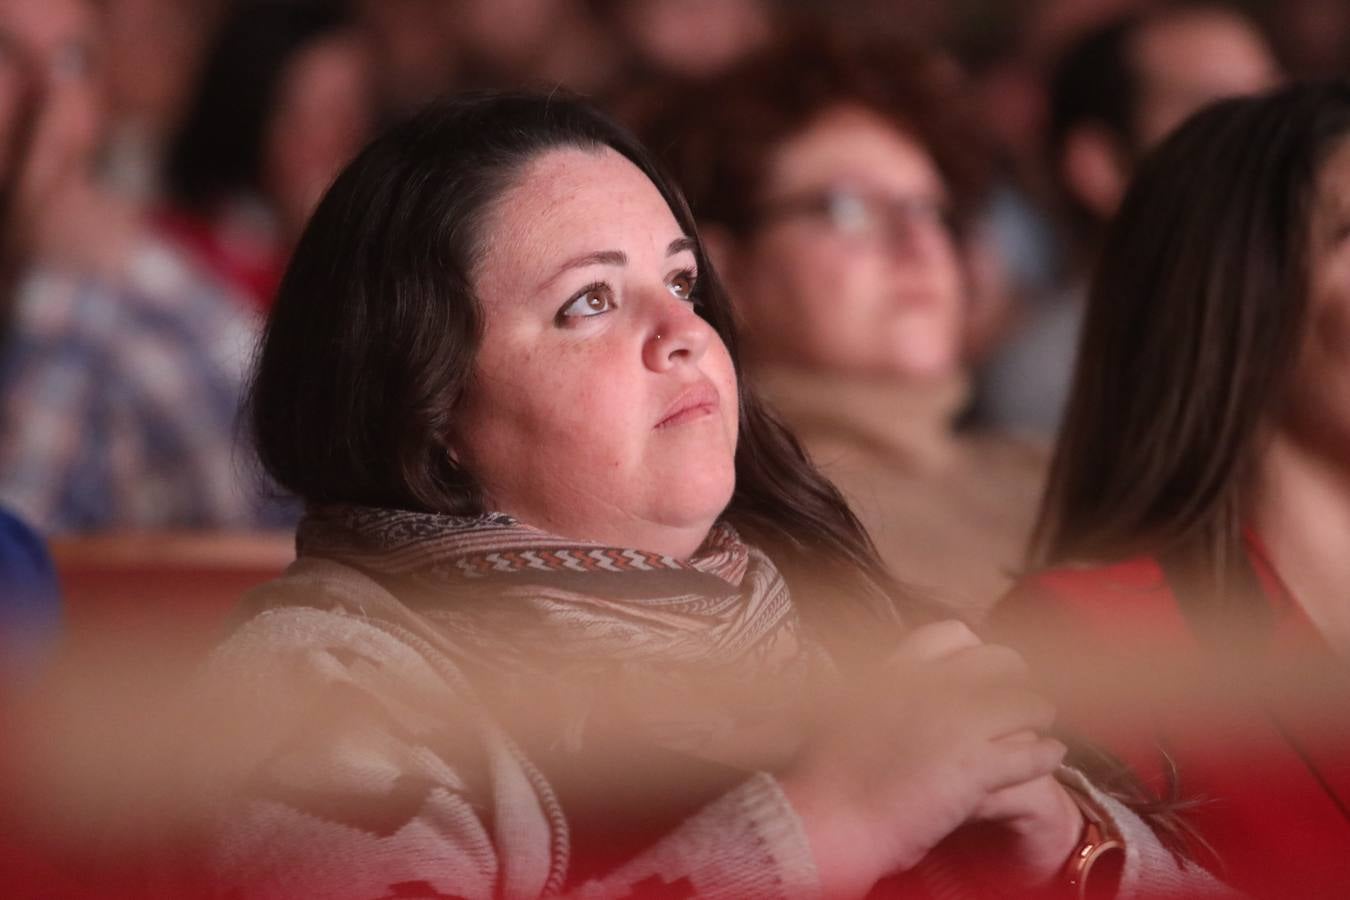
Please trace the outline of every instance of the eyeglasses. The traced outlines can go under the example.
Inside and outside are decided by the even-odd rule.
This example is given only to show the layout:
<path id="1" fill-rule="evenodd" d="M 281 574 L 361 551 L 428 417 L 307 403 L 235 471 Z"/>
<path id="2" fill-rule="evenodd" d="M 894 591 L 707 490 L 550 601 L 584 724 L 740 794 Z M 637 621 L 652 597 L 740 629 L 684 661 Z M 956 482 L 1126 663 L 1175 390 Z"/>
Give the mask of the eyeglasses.
<path id="1" fill-rule="evenodd" d="M 894 235 L 913 227 L 933 227 L 950 235 L 955 228 L 949 205 L 941 198 L 912 195 L 899 195 L 880 192 L 835 187 L 784 198 L 765 205 L 759 215 L 760 224 L 767 224 L 789 218 L 804 216 L 818 218 L 839 235 L 864 239 Z"/>

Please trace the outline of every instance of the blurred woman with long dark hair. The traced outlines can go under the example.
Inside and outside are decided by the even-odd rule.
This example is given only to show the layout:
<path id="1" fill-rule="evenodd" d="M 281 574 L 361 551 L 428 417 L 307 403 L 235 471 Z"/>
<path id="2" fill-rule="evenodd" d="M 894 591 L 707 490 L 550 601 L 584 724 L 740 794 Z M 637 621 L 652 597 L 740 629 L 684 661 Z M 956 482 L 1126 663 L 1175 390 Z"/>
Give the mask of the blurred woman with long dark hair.
<path id="1" fill-rule="evenodd" d="M 1236 884 L 1265 895 L 1329 896 L 1350 887 L 1350 741 L 1343 712 L 1350 641 L 1350 161 L 1350 83 L 1293 87 L 1261 98 L 1224 101 L 1195 116 L 1146 161 L 1109 233 L 1093 285 L 1071 402 L 1059 441 L 1032 549 L 1034 572 L 998 610 L 999 620 L 1040 631 L 1034 643 L 1058 657 L 1075 652 L 1092 668 L 1108 657 L 1179 661 L 1190 696 L 1154 704 L 1146 724 L 1090 697 L 1069 718 L 1129 759 L 1150 779 L 1174 769 L 1184 793 L 1206 799 L 1186 814 L 1228 867 Z M 1312 681 L 1292 677 L 1299 666 L 1313 666 Z"/>

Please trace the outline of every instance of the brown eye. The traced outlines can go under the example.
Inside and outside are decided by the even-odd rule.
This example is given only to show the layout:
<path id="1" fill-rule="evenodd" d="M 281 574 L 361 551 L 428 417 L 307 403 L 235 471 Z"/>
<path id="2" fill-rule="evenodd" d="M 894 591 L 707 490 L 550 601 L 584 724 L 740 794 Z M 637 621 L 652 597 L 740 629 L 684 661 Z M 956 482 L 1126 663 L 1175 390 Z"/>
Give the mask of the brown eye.
<path id="1" fill-rule="evenodd" d="M 696 284 L 696 278 L 693 272 L 689 270 L 685 270 L 674 275 L 668 283 L 669 289 L 673 295 L 682 300 L 692 300 Z"/>
<path id="2" fill-rule="evenodd" d="M 588 287 L 566 304 L 559 312 L 559 319 L 596 316 L 607 312 L 613 307 L 612 292 L 607 285 L 597 284 Z"/>

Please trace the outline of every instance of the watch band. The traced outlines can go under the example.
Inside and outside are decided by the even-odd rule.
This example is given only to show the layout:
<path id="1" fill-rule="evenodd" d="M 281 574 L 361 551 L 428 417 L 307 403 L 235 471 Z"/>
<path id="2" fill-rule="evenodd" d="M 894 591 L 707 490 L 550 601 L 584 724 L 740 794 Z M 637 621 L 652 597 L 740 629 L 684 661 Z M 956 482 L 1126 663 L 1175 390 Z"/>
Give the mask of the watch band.
<path id="1" fill-rule="evenodd" d="M 1064 896 L 1076 900 L 1096 900 L 1116 897 L 1125 859 L 1124 844 L 1112 834 L 1095 809 L 1073 789 L 1068 790 L 1082 813 L 1085 824 L 1079 843 L 1067 859 L 1061 871 L 1059 881 Z"/>

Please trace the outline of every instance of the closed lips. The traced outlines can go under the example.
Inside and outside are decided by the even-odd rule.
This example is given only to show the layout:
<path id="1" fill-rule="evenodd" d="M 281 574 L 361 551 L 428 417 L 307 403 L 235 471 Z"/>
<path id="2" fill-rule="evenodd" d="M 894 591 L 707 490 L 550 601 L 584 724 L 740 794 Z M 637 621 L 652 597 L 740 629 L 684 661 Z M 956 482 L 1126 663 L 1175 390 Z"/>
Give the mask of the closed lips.
<path id="1" fill-rule="evenodd" d="M 714 412 L 720 406 L 720 397 L 711 383 L 705 381 L 692 386 L 680 393 L 668 407 L 655 427 L 660 428 L 682 423 Z"/>

